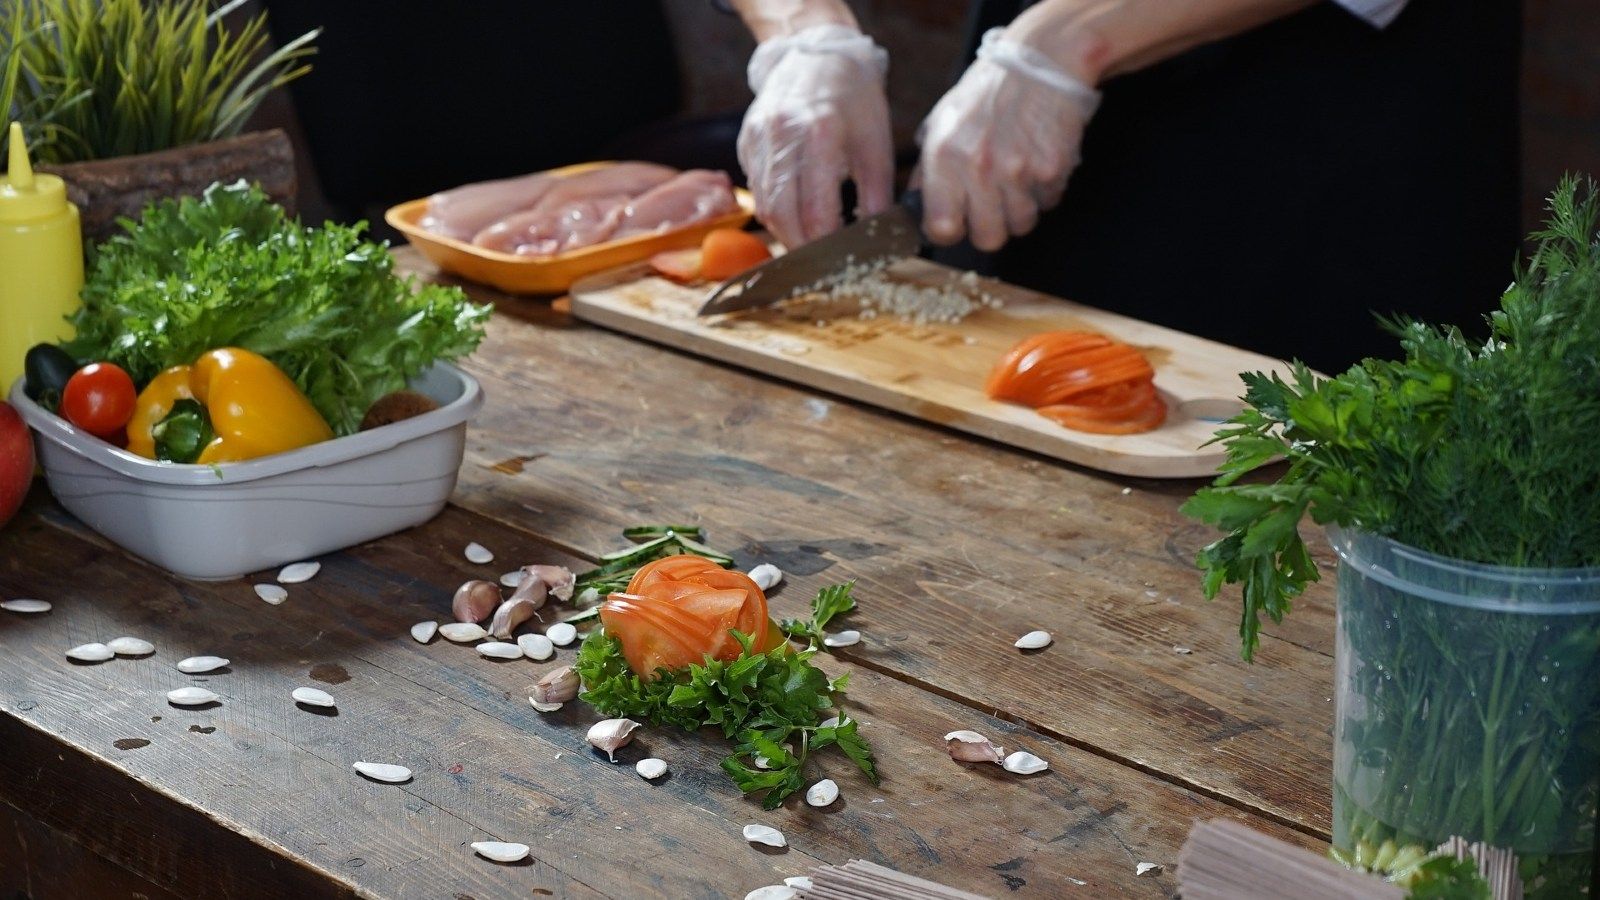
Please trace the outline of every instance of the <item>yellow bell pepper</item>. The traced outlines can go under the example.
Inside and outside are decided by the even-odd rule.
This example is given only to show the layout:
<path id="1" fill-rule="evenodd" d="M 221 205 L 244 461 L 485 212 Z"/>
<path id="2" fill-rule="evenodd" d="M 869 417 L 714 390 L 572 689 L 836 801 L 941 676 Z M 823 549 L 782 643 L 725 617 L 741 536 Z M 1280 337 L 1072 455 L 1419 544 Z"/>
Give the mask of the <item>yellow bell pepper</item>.
<path id="1" fill-rule="evenodd" d="M 214 435 L 194 462 L 204 464 L 239 461 L 295 449 L 332 438 L 332 429 L 288 376 L 272 362 L 255 353 L 237 348 L 221 348 L 204 353 L 192 366 L 176 366 L 155 377 L 140 394 L 128 430 L 130 452 L 156 459 L 156 429 L 180 401 L 192 399 L 205 408 Z"/>

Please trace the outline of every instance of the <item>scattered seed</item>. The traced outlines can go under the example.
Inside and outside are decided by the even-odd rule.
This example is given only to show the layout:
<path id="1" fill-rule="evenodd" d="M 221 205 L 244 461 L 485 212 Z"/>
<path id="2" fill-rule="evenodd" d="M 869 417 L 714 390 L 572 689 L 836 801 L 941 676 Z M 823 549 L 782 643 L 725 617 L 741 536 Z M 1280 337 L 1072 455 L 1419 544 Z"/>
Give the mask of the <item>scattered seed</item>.
<path id="1" fill-rule="evenodd" d="M 944 735 L 948 751 L 952 759 L 962 762 L 983 762 L 1000 763 L 1004 758 L 1004 749 L 994 745 L 984 736 L 976 732 L 968 730 L 957 730 Z"/>
<path id="2" fill-rule="evenodd" d="M 470 580 L 459 586 L 452 599 L 452 615 L 457 622 L 481 622 L 489 617 L 500 604 L 502 599 L 499 587 L 492 582 L 481 580 Z"/>
<path id="3" fill-rule="evenodd" d="M 458 643 L 469 643 L 480 640 L 486 637 L 488 633 L 483 627 L 475 623 L 467 622 L 453 622 L 438 626 L 438 633 L 448 640 Z"/>
<path id="4" fill-rule="evenodd" d="M 179 706 L 199 706 L 218 701 L 220 696 L 205 688 L 194 686 L 187 686 L 167 692 L 166 696 L 169 703 Z"/>
<path id="5" fill-rule="evenodd" d="M 564 703 L 557 702 L 553 703 L 542 703 L 533 697 L 530 696 L 529 700 L 532 707 L 536 710 L 542 713 L 550 713 L 558 711 L 564 706 Z"/>
<path id="6" fill-rule="evenodd" d="M 11 612 L 23 614 L 31 614 L 47 612 L 53 607 L 49 602 L 35 599 L 15 599 L 0 602 L 0 609 Z"/>
<path id="7" fill-rule="evenodd" d="M 439 626 L 437 622 L 432 621 L 418 622 L 410 628 L 410 635 L 419 643 L 426 644 L 430 642 L 438 632 Z"/>
<path id="8" fill-rule="evenodd" d="M 809 889 L 813 888 L 813 883 L 811 878 L 807 876 L 792 876 L 784 879 L 784 885 L 797 889 Z"/>
<path id="9" fill-rule="evenodd" d="M 517 862 L 527 858 L 530 852 L 529 846 L 521 843 L 490 841 L 471 842 L 471 847 L 476 853 L 485 858 L 496 862 L 509 863 Z"/>
<path id="10" fill-rule="evenodd" d="M 468 561 L 477 564 L 488 564 L 494 560 L 494 554 L 481 544 L 473 542 L 465 546 L 464 555 Z"/>
<path id="11" fill-rule="evenodd" d="M 1049 767 L 1048 763 L 1035 755 L 1024 751 L 1016 751 L 1005 758 L 1002 767 L 1009 772 L 1026 775 L 1046 771 Z"/>
<path id="12" fill-rule="evenodd" d="M 516 640 L 517 645 L 521 648 L 524 655 L 531 660 L 540 661 L 548 660 L 554 653 L 553 643 L 547 636 L 538 634 L 526 634 L 518 636 Z"/>
<path id="13" fill-rule="evenodd" d="M 813 807 L 825 807 L 831 804 L 838 798 L 839 792 L 837 784 L 832 779 L 823 779 L 810 787 L 805 794 L 806 802 Z"/>
<path id="14" fill-rule="evenodd" d="M 307 582 L 320 571 L 321 563 L 312 561 L 294 563 L 286 566 L 278 573 L 277 580 L 280 584 L 291 584 Z"/>
<path id="15" fill-rule="evenodd" d="M 526 574 L 522 568 L 505 573 L 499 577 L 500 584 L 505 587 L 514 589 L 520 585 Z"/>
<path id="16" fill-rule="evenodd" d="M 1192 648 L 1175 644 L 1172 649 L 1176 654 L 1187 655 L 1193 652 Z"/>
<path id="17" fill-rule="evenodd" d="M 175 665 L 178 670 L 186 674 L 201 674 L 217 670 L 230 664 L 230 659 L 213 656 L 197 656 L 181 660 Z"/>
<path id="18" fill-rule="evenodd" d="M 799 895 L 795 888 L 785 885 L 769 885 L 752 890 L 745 895 L 745 900 L 793 900 Z"/>
<path id="19" fill-rule="evenodd" d="M 391 783 L 401 783 L 412 779 L 412 772 L 408 768 L 397 765 L 358 761 L 353 764 L 353 768 L 361 774 L 374 780 Z"/>
<path id="20" fill-rule="evenodd" d="M 825 637 L 823 642 L 826 647 L 835 648 L 851 646 L 859 643 L 861 639 L 860 632 L 855 630 L 845 630 Z"/>
<path id="21" fill-rule="evenodd" d="M 1138 862 L 1136 865 L 1136 876 L 1144 877 L 1157 875 L 1161 874 L 1164 868 L 1162 865 L 1148 862 Z"/>
<path id="22" fill-rule="evenodd" d="M 546 631 L 546 637 L 556 646 L 566 646 L 572 643 L 576 636 L 576 628 L 571 623 L 559 622 L 550 626 Z"/>
<path id="23" fill-rule="evenodd" d="M 152 643 L 142 639 L 128 636 L 123 636 L 106 643 L 106 647 L 118 656 L 139 657 L 146 656 L 155 652 L 155 648 Z"/>
<path id="24" fill-rule="evenodd" d="M 668 765 L 663 760 L 652 757 L 638 761 L 635 767 L 637 773 L 646 780 L 653 780 L 664 776 L 668 770 Z"/>
<path id="25" fill-rule="evenodd" d="M 1014 642 L 1014 646 L 1020 649 L 1027 650 L 1041 649 L 1052 643 L 1053 639 L 1048 632 L 1041 630 L 1036 630 L 1028 633 L 1019 638 Z"/>
<path id="26" fill-rule="evenodd" d="M 1125 496 L 1132 493 L 1132 487 L 1125 487 L 1121 490 L 1121 494 Z"/>
<path id="27" fill-rule="evenodd" d="M 779 568 L 771 564 L 764 563 L 756 566 L 749 571 L 748 576 L 764 591 L 768 591 L 782 581 L 783 573 Z"/>
<path id="28" fill-rule="evenodd" d="M 66 655 L 71 659 L 83 662 L 101 662 L 112 659 L 116 654 L 104 643 L 93 642 L 76 646 L 66 651 Z"/>
<path id="29" fill-rule="evenodd" d="M 750 824 L 743 827 L 742 833 L 745 840 L 752 843 L 757 843 L 773 847 L 786 847 L 787 843 L 785 836 L 777 829 L 761 824 Z"/>
<path id="30" fill-rule="evenodd" d="M 506 660 L 519 659 L 523 657 L 523 652 L 518 644 L 501 641 L 492 641 L 478 645 L 476 649 L 480 655 L 490 658 Z"/>
<path id="31" fill-rule="evenodd" d="M 280 585 L 268 583 L 254 584 L 254 590 L 260 599 L 272 605 L 279 605 L 287 599 L 288 593 L 286 589 Z"/>
<path id="32" fill-rule="evenodd" d="M 586 737 L 590 744 L 606 752 L 611 761 L 615 763 L 615 751 L 630 742 L 634 731 L 640 727 L 640 723 L 630 719 L 621 718 L 601 720 L 591 727 Z"/>
<path id="33" fill-rule="evenodd" d="M 336 706 L 334 698 L 326 692 L 315 688 L 301 687 L 293 690 L 291 696 L 298 703 L 317 707 L 332 708 Z"/>

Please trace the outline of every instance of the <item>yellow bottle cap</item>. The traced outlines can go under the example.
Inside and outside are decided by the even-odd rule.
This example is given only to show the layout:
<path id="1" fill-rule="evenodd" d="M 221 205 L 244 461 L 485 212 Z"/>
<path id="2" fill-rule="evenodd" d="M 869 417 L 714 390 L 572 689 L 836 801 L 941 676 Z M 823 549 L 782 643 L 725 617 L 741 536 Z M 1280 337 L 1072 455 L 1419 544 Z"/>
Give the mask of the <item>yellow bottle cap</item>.
<path id="1" fill-rule="evenodd" d="M 67 205 L 65 182 L 58 176 L 34 172 L 29 159 L 20 123 L 12 122 L 9 127 L 9 147 L 8 170 L 5 176 L 0 177 L 0 221 L 25 221 L 46 218 L 63 212 Z"/>

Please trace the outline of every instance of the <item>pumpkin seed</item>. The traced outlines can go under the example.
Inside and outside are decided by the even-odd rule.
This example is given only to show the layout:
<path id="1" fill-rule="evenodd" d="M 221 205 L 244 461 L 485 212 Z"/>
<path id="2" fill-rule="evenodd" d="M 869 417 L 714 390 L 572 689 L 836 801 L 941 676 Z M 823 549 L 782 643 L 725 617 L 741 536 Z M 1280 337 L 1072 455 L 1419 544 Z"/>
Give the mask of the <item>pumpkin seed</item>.
<path id="1" fill-rule="evenodd" d="M 1173 645 L 1173 652 L 1182 655 L 1187 655 L 1192 654 L 1193 650 L 1189 647 L 1178 645 Z"/>
<path id="2" fill-rule="evenodd" d="M 792 876 L 784 879 L 784 884 L 795 889 L 811 889 L 813 885 L 812 879 L 807 876 Z"/>
<path id="3" fill-rule="evenodd" d="M 465 622 L 453 622 L 438 626 L 438 633 L 448 640 L 458 643 L 469 643 L 480 640 L 487 636 L 487 631 L 481 626 L 475 623 Z"/>
<path id="4" fill-rule="evenodd" d="M 566 646 L 572 643 L 576 637 L 576 627 L 566 622 L 559 622 L 550 626 L 546 631 L 546 637 L 556 646 Z"/>
<path id="5" fill-rule="evenodd" d="M 82 662 L 101 662 L 112 659 L 116 654 L 104 643 L 93 642 L 76 646 L 66 651 L 66 655 L 71 659 Z"/>
<path id="6" fill-rule="evenodd" d="M 287 599 L 288 593 L 286 589 L 278 584 L 263 583 L 254 585 L 254 590 L 260 599 L 272 605 L 279 605 Z"/>
<path id="7" fill-rule="evenodd" d="M 668 770 L 668 766 L 663 760 L 651 757 L 639 761 L 635 767 L 637 773 L 646 780 L 653 780 L 664 776 Z"/>
<path id="8" fill-rule="evenodd" d="M 293 690 L 291 696 L 298 703 L 317 707 L 332 708 L 336 706 L 334 698 L 326 692 L 319 689 L 307 687 L 301 687 Z"/>
<path id="9" fill-rule="evenodd" d="M 521 843 L 490 841 L 471 842 L 472 849 L 481 856 L 492 861 L 507 863 L 517 862 L 527 858 L 530 852 L 529 846 Z"/>
<path id="10" fill-rule="evenodd" d="M 503 574 L 499 580 L 501 585 L 514 589 L 519 586 L 525 576 L 525 570 L 521 569 L 517 569 Z"/>
<path id="11" fill-rule="evenodd" d="M 1161 874 L 1164 868 L 1162 865 L 1148 862 L 1138 862 L 1136 865 L 1136 876 L 1143 877 L 1147 877 Z"/>
<path id="12" fill-rule="evenodd" d="M 307 582 L 320 571 L 321 563 L 313 561 L 307 561 L 290 564 L 281 569 L 276 580 L 281 584 L 291 584 Z"/>
<path id="13" fill-rule="evenodd" d="M 152 643 L 135 637 L 125 636 L 107 642 L 106 646 L 115 654 L 120 656 L 137 657 L 147 656 L 155 652 L 155 648 Z"/>
<path id="14" fill-rule="evenodd" d="M 408 768 L 398 765 L 364 762 L 359 761 L 353 764 L 353 768 L 361 774 L 374 780 L 392 783 L 401 783 L 412 779 L 412 772 Z"/>
<path id="15" fill-rule="evenodd" d="M 823 779 L 810 787 L 805 794 L 806 802 L 813 807 L 825 807 L 831 804 L 838 798 L 839 792 L 837 784 L 832 779 Z"/>
<path id="16" fill-rule="evenodd" d="M 35 599 L 14 599 L 0 602 L 0 609 L 21 614 L 31 614 L 47 612 L 53 607 L 51 603 Z"/>
<path id="17" fill-rule="evenodd" d="M 465 547 L 464 554 L 468 561 L 477 564 L 488 564 L 494 560 L 494 554 L 482 545 L 476 542 L 471 542 Z"/>
<path id="18" fill-rule="evenodd" d="M 179 706 L 199 706 L 219 701 L 219 695 L 205 688 L 196 686 L 187 686 L 167 692 L 166 696 L 169 703 Z"/>
<path id="19" fill-rule="evenodd" d="M 1006 756 L 1002 766 L 1005 770 L 1017 774 L 1033 774 L 1047 770 L 1049 767 L 1048 763 L 1035 755 L 1024 751 L 1018 751 Z"/>
<path id="20" fill-rule="evenodd" d="M 797 890 L 793 887 L 785 885 L 769 885 L 752 890 L 745 895 L 745 900 L 794 900 L 798 895 Z"/>
<path id="21" fill-rule="evenodd" d="M 846 647 L 858 644 L 861 639 L 860 632 L 855 630 L 845 630 L 825 637 L 823 642 L 825 646 L 832 648 Z"/>
<path id="22" fill-rule="evenodd" d="M 410 635 L 419 643 L 426 644 L 432 640 L 434 636 L 438 633 L 439 627 L 438 623 L 433 621 L 418 622 L 410 628 Z"/>
<path id="23" fill-rule="evenodd" d="M 518 636 L 516 640 L 517 645 L 521 648 L 524 655 L 531 660 L 540 661 L 548 660 L 555 653 L 553 643 L 547 636 L 538 634 L 526 634 Z"/>
<path id="24" fill-rule="evenodd" d="M 480 655 L 490 658 L 506 660 L 519 659 L 523 657 L 523 652 L 518 644 L 500 641 L 492 641 L 478 645 L 476 649 Z"/>
<path id="25" fill-rule="evenodd" d="M 230 659 L 213 656 L 195 656 L 180 661 L 175 665 L 179 671 L 188 674 L 201 674 L 217 670 L 230 664 Z"/>
<path id="26" fill-rule="evenodd" d="M 1041 630 L 1036 630 L 1028 633 L 1019 638 L 1014 642 L 1014 646 L 1020 649 L 1027 650 L 1041 649 L 1049 645 L 1054 640 L 1048 632 Z"/>
<path id="27" fill-rule="evenodd" d="M 757 843 L 773 847 L 787 847 L 786 837 L 777 829 L 761 824 L 750 824 L 743 827 L 742 833 L 745 840 L 752 843 Z"/>

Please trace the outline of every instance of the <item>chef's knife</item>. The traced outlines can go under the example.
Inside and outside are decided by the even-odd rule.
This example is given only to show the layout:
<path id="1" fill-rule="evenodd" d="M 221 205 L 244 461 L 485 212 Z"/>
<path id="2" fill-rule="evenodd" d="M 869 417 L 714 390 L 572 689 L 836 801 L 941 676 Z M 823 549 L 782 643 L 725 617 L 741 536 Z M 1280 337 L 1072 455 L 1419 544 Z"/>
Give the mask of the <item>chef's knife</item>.
<path id="1" fill-rule="evenodd" d="M 908 191 L 898 204 L 879 214 L 860 219 L 833 233 L 806 244 L 733 277 L 716 289 L 696 313 L 701 316 L 754 308 L 783 300 L 852 264 L 870 263 L 881 259 L 915 256 L 921 247 L 921 191 Z"/>

